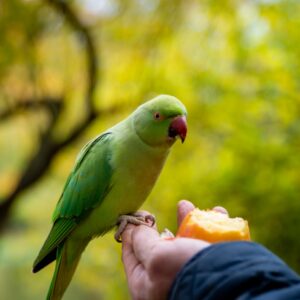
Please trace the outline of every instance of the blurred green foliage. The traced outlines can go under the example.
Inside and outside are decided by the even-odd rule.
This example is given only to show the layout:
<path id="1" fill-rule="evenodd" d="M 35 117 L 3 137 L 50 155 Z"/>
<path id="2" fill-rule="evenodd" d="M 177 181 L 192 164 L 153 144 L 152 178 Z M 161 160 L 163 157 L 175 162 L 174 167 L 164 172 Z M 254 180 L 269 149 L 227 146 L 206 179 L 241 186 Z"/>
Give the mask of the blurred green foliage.
<path id="1" fill-rule="evenodd" d="M 300 14 L 300 2 L 296 0 L 224 0 L 220 1 L 198 0 L 173 1 L 155 0 L 78 0 L 70 2 L 83 22 L 89 27 L 98 50 L 100 78 L 96 91 L 96 106 L 101 108 L 123 103 L 127 106 L 113 114 L 100 116 L 79 139 L 57 155 L 46 176 L 20 196 L 14 208 L 10 223 L 0 241 L 0 299 L 43 299 L 51 279 L 53 265 L 34 276 L 31 272 L 32 263 L 50 227 L 51 215 L 78 151 L 92 137 L 122 119 L 140 103 L 160 93 L 173 94 L 187 105 L 189 128 L 188 137 L 184 146 L 176 144 L 158 182 L 144 207 L 156 215 L 161 231 L 165 226 L 176 232 L 176 202 L 183 198 L 191 200 L 201 209 L 221 205 L 228 209 L 232 216 L 241 216 L 249 220 L 253 239 L 264 244 L 281 257 L 295 269 L 300 272 L 300 221 L 299 217 L 300 209 L 300 46 L 299 42 Z M 66 106 L 56 131 L 57 136 L 64 136 L 77 120 L 81 118 L 85 85 L 85 62 L 82 47 L 75 38 L 74 33 L 46 2 L 35 0 L 12 0 L 0 2 L 0 109 L 12 104 L 15 98 L 66 94 Z M 86 250 L 65 299 L 129 299 L 125 278 L 120 257 L 120 247 L 109 233 L 106 237 L 93 241 Z M 39 135 L 49 120 L 44 113 L 22 111 L 0 123 L 0 196 L 5 196 L 15 185 L 26 162 L 35 150 Z"/>

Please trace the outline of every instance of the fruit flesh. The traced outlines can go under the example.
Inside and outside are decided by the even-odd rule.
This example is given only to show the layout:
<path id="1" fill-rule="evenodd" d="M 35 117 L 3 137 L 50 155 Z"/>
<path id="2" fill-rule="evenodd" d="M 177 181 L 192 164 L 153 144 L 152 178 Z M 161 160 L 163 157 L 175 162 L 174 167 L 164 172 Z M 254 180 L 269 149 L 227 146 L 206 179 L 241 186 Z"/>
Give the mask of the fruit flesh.
<path id="1" fill-rule="evenodd" d="M 247 221 L 241 218 L 231 218 L 226 214 L 212 210 L 205 211 L 197 208 L 192 211 L 186 216 L 181 224 L 177 233 L 177 237 L 186 237 L 205 240 L 212 243 L 225 241 L 246 240 L 250 240 L 250 235 L 248 223 Z"/>

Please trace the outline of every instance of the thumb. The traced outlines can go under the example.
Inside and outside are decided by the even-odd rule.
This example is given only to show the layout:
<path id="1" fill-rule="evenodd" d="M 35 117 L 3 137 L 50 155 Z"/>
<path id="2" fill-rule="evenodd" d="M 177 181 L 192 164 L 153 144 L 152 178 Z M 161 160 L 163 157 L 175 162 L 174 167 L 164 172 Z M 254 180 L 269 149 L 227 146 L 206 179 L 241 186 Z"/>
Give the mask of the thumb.
<path id="1" fill-rule="evenodd" d="M 186 200 L 180 200 L 177 206 L 177 219 L 178 227 L 179 227 L 181 223 L 187 214 L 195 208 L 195 207 L 190 201 Z"/>

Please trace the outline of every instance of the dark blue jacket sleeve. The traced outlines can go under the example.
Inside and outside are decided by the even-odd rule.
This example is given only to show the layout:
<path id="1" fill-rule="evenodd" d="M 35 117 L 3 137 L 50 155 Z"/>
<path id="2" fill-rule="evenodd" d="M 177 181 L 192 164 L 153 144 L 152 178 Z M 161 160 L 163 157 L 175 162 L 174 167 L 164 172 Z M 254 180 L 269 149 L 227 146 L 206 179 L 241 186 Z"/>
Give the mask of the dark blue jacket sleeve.
<path id="1" fill-rule="evenodd" d="M 246 300 L 250 299 L 261 300 L 285 300 L 300 299 L 300 277 L 293 271 L 281 260 L 261 245 L 250 242 L 226 242 L 212 245 L 195 255 L 183 268 L 177 276 L 170 291 L 169 296 L 169 300 L 187 299 L 192 300 L 196 299 L 207 300 L 228 300 L 233 299 Z"/>

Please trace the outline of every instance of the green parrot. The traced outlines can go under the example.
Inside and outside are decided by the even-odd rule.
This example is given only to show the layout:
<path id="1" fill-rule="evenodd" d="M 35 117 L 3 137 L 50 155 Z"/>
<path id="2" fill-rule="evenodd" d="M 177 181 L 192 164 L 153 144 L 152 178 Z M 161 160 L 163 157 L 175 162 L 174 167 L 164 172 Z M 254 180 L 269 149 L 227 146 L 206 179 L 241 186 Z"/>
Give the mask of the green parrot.
<path id="1" fill-rule="evenodd" d="M 170 149 L 178 136 L 183 143 L 187 133 L 186 108 L 177 98 L 167 95 L 160 95 L 138 107 L 130 116 L 98 136 L 86 144 L 77 157 L 74 167 L 66 182 L 64 189 L 53 214 L 53 226 L 33 265 L 33 273 L 37 272 L 56 259 L 56 265 L 51 284 L 48 292 L 47 299 L 61 299 L 72 278 L 82 253 L 87 245 L 93 238 L 103 235 L 118 224 L 119 228 L 115 235 L 116 240 L 120 241 L 121 234 L 127 223 L 142 224 L 149 224 L 148 220 L 136 213 L 151 191 L 160 173 Z"/>

